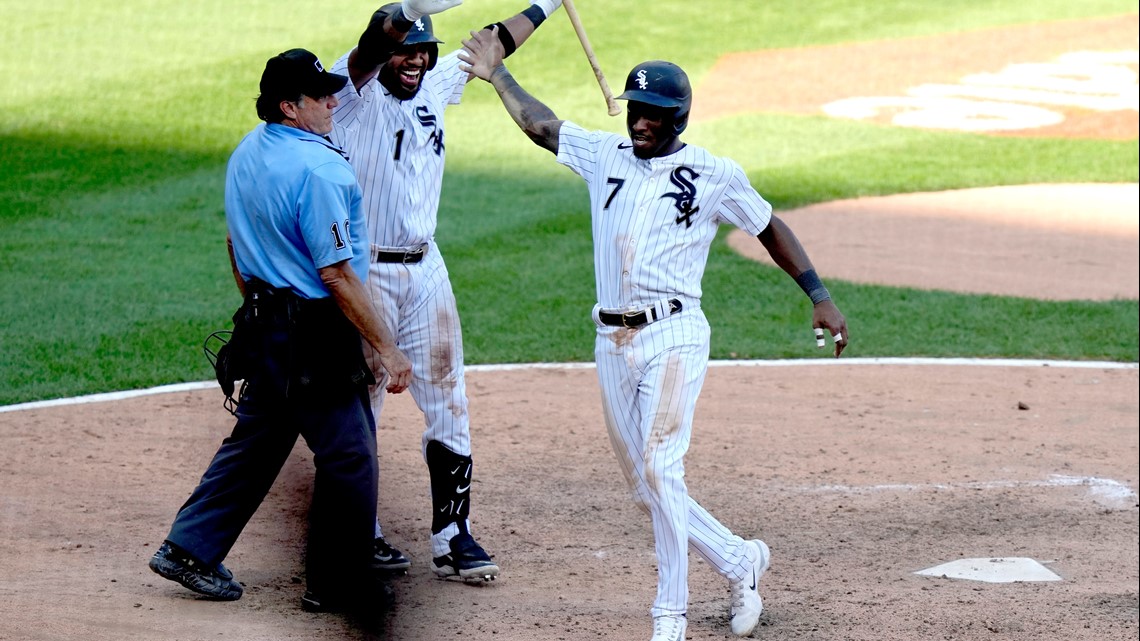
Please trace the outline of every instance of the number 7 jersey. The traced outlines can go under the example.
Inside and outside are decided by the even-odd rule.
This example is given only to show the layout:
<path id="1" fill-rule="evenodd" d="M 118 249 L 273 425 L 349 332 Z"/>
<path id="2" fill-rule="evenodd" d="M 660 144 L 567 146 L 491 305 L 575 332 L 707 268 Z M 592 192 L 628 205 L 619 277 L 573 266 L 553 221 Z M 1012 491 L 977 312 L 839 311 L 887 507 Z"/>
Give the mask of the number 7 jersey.
<path id="1" fill-rule="evenodd" d="M 628 139 L 612 133 L 586 130 L 567 120 L 560 128 L 557 159 L 587 181 L 590 200 L 598 303 L 604 308 L 622 308 L 648 305 L 665 298 L 680 297 L 688 305 L 700 302 L 701 284 L 709 250 L 720 223 L 730 223 L 756 237 L 767 227 L 771 217 L 771 207 L 751 185 L 741 166 L 731 160 L 714 156 L 705 149 L 688 144 L 670 155 L 646 159 L 637 159 Z"/>
<path id="2" fill-rule="evenodd" d="M 411 99 L 401 100 L 390 94 L 377 78 L 371 79 L 357 92 L 351 82 L 336 96 L 340 104 L 332 115 L 335 125 L 333 140 L 345 149 L 363 192 L 363 206 L 372 243 L 379 246 L 394 248 L 413 247 L 431 240 L 435 234 L 445 160 L 444 110 L 448 105 L 459 103 L 469 75 L 459 70 L 458 51 L 439 58 L 435 68 L 426 72 L 419 90 Z M 347 75 L 347 53 L 333 66 L 332 73 Z"/>

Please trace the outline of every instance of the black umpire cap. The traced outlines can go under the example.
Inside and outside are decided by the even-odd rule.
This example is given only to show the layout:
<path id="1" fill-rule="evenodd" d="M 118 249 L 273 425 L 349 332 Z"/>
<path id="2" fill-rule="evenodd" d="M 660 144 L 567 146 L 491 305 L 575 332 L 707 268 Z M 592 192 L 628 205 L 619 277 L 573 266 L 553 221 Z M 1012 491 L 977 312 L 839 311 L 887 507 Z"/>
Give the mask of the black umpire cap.
<path id="1" fill-rule="evenodd" d="M 260 81 L 260 90 L 263 97 L 274 99 L 290 99 L 302 94 L 315 98 L 336 94 L 348 83 L 348 77 L 326 72 L 316 55 L 304 49 L 297 48 L 283 52 L 268 60 Z"/>

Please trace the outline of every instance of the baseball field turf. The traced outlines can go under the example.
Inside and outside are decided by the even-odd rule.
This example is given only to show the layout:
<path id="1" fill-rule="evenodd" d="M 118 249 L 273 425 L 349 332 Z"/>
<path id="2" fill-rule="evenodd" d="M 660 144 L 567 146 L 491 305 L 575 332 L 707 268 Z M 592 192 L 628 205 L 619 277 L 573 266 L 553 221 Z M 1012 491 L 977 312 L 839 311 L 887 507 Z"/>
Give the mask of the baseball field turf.
<path id="1" fill-rule="evenodd" d="M 314 50 L 328 65 L 353 44 L 375 6 L 338 0 L 320 3 L 222 2 L 63 0 L 38 4 L 0 0 L 4 29 L 0 61 L 0 405 L 212 378 L 200 344 L 209 332 L 226 327 L 239 301 L 225 252 L 222 183 L 225 161 L 240 137 L 256 124 L 252 99 L 266 58 L 297 45 Z M 447 116 L 448 161 L 437 240 L 449 265 L 464 325 L 468 363 L 590 361 L 593 280 L 586 193 L 582 182 L 519 133 L 488 86 L 475 82 Z M 812 116 L 768 113 L 756 112 L 692 124 L 684 139 L 741 162 L 759 191 L 779 210 L 840 198 L 1024 183 L 1138 182 L 1138 142 L 1004 137 L 898 128 Z M 664 57 L 684 66 L 696 85 L 723 53 L 910 37 L 1029 22 L 1136 13 L 1136 1 L 905 0 L 796 2 L 791 1 L 613 2 L 579 0 L 578 7 L 611 87 L 620 88 L 627 70 L 641 60 Z M 961 356 L 1136 361 L 1140 355 L 1138 301 L 1054 302 L 870 286 L 827 279 L 856 336 L 847 356 Z M 819 356 L 805 335 L 810 305 L 786 274 L 740 257 L 718 241 L 706 271 L 704 304 L 713 325 L 712 358 L 805 358 Z M 570 24 L 560 14 L 509 61 L 514 76 L 560 115 L 587 126 L 622 132 L 624 120 L 609 116 Z M 448 52 L 469 30 L 503 18 L 526 5 L 522 0 L 471 0 L 435 21 Z M 829 69 L 819 69 L 818 83 L 829 82 Z"/>

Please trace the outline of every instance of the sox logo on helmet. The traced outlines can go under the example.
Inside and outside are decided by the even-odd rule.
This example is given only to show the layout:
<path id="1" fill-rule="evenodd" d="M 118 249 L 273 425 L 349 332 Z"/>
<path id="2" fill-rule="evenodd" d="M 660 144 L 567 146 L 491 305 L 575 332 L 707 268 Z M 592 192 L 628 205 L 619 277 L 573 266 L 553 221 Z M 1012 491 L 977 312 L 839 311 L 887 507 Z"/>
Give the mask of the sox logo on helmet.
<path id="1" fill-rule="evenodd" d="M 692 100 L 692 91 L 687 75 L 680 67 L 673 63 L 659 60 L 643 62 L 632 69 L 627 78 L 624 92 L 617 98 L 667 108 L 673 108 L 673 135 L 680 135 L 686 128 Z"/>

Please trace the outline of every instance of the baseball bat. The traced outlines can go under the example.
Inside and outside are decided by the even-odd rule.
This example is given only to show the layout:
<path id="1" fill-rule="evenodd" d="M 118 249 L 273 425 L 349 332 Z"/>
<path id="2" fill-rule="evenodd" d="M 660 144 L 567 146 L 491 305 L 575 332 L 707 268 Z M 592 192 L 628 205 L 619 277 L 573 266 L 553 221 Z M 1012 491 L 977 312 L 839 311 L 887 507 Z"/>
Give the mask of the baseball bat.
<path id="1" fill-rule="evenodd" d="M 609 116 L 616 116 L 621 114 L 621 108 L 617 103 L 610 89 L 594 53 L 580 18 L 572 0 L 562 0 L 566 13 L 572 24 L 601 89 L 607 104 Z"/>

